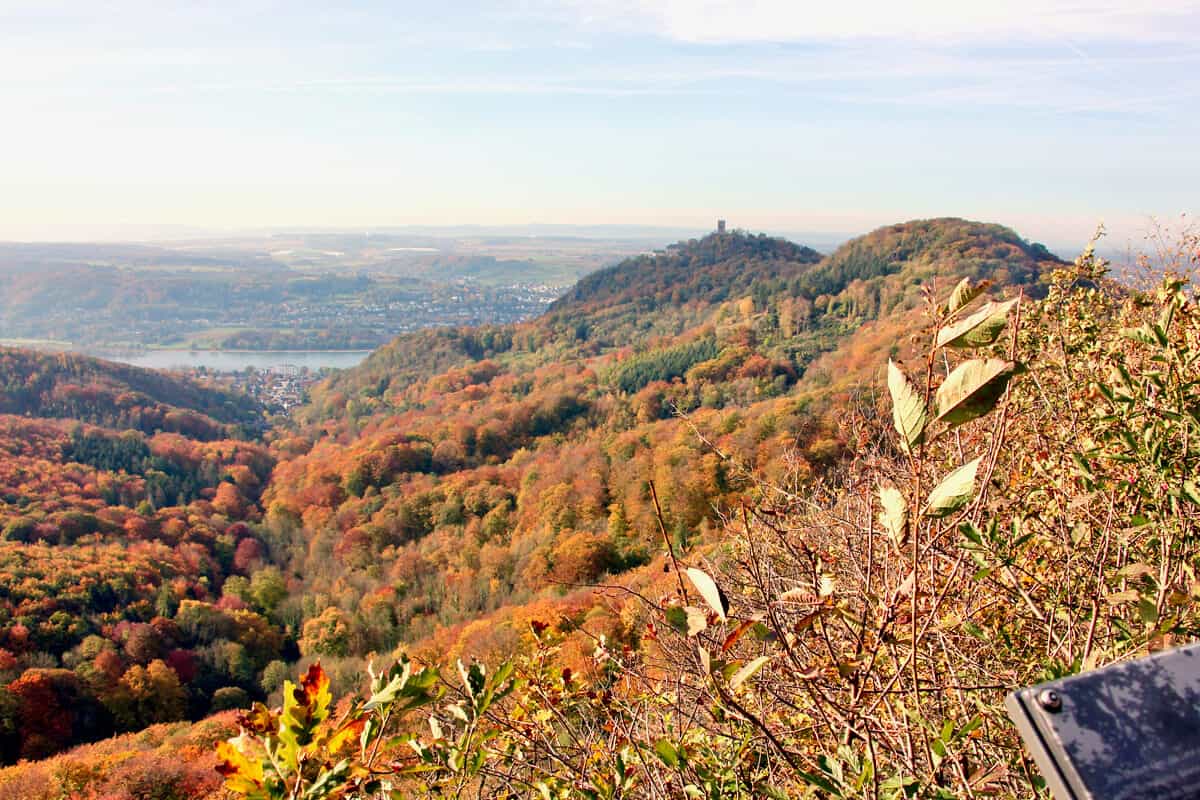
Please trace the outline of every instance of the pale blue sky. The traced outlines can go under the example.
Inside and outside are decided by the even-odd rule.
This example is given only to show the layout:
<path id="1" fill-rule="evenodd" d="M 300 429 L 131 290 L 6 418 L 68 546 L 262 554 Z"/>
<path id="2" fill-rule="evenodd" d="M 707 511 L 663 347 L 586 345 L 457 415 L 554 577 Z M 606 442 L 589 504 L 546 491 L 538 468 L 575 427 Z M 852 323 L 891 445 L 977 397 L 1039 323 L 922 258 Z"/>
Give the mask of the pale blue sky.
<path id="1" fill-rule="evenodd" d="M 946 214 L 998 221 L 1047 242 L 1078 241 L 1102 219 L 1122 235 L 1133 235 L 1147 218 L 1200 210 L 1200 1 L 843 2 L 601 0 L 594 2 L 357 3 L 342 8 L 302 2 L 32 2 L 0 0 L 0 238 L 70 238 L 147 223 L 229 228 L 283 225 L 351 227 L 470 223 L 632 223 L 706 226 L 719 214 L 753 229 L 855 232 L 901 219 Z"/>

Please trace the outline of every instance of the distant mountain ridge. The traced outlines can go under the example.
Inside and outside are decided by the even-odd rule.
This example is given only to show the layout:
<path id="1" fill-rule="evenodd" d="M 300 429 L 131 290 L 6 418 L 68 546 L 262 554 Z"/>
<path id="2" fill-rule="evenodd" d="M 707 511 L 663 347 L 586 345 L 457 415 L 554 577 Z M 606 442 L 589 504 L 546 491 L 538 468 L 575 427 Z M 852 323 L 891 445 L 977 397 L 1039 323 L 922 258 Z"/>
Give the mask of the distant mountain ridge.
<path id="1" fill-rule="evenodd" d="M 641 306 L 685 303 L 696 300 L 716 302 L 747 292 L 763 281 L 789 281 L 792 292 L 810 297 L 841 292 L 855 280 L 867 280 L 901 272 L 907 264 L 930 265 L 940 269 L 966 266 L 972 270 L 1008 268 L 1006 275 L 997 275 L 997 282 L 1029 282 L 1039 263 L 1062 261 L 1041 244 L 1025 242 L 1016 232 L 1004 226 L 955 218 L 940 218 L 893 224 L 848 241 L 828 256 L 781 238 L 738 231 L 710 234 L 704 237 L 674 244 L 655 254 L 635 257 L 586 276 L 545 312 L 547 318 L 576 309 L 588 310 L 635 301 Z"/>

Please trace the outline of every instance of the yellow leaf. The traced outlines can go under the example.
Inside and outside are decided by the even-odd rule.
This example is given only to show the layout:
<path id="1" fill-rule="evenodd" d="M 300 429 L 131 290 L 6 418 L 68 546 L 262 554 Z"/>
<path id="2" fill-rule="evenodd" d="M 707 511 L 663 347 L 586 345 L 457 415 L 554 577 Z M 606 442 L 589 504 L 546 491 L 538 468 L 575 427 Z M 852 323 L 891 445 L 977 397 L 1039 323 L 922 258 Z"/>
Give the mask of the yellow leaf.
<path id="1" fill-rule="evenodd" d="M 217 746 L 217 756 L 220 761 L 216 769 L 226 780 L 226 787 L 232 791 L 245 795 L 253 794 L 263 788 L 263 771 L 260 762 L 249 760 L 234 743 L 243 738 L 239 737 L 232 740 L 219 742 Z"/>
<path id="2" fill-rule="evenodd" d="M 817 599 L 812 592 L 806 589 L 797 587 L 786 591 L 779 595 L 777 602 L 792 603 L 790 602 L 811 604 L 817 601 Z"/>
<path id="3" fill-rule="evenodd" d="M 967 504 L 973 497 L 977 469 L 983 458 L 979 457 L 950 473 L 931 491 L 927 499 L 928 505 L 925 513 L 930 516 L 940 518 L 948 516 Z"/>
<path id="4" fill-rule="evenodd" d="M 351 721 L 342 726 L 329 740 L 326 746 L 328 752 L 331 754 L 337 753 L 342 747 L 351 742 L 357 741 L 366 723 L 366 718 L 361 718 Z"/>
<path id="5" fill-rule="evenodd" d="M 1006 389 L 1011 378 L 1025 368 L 1014 362 L 992 358 L 988 359 L 973 359 L 963 362 L 948 375 L 936 392 L 937 421 L 945 422 L 951 429 L 991 412 Z"/>
<path id="6" fill-rule="evenodd" d="M 983 280 L 976 284 L 972 284 L 971 279 L 967 277 L 962 279 L 956 286 L 944 307 L 944 312 L 949 315 L 954 315 L 960 310 L 993 285 L 991 280 Z"/>
<path id="7" fill-rule="evenodd" d="M 1156 570 L 1144 563 L 1137 562 L 1126 566 L 1120 570 L 1118 574 L 1128 578 L 1136 579 L 1144 576 L 1156 574 Z"/>

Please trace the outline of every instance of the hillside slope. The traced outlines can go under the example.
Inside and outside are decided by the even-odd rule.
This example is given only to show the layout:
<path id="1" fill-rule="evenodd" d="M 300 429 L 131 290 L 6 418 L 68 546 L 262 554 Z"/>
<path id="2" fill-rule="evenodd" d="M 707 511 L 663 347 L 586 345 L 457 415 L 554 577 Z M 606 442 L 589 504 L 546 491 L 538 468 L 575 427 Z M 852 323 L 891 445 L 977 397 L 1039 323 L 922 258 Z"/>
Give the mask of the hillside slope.
<path id="1" fill-rule="evenodd" d="M 262 408 L 246 395 L 204 386 L 179 376 L 71 353 L 52 354 L 0 346 L 0 413 L 75 420 L 116 428 L 130 428 L 151 434 L 159 430 L 184 434 L 197 439 L 209 440 L 257 429 L 262 424 Z"/>
<path id="2" fill-rule="evenodd" d="M 683 550 L 703 538 L 752 486 L 751 476 L 818 476 L 840 456 L 838 418 L 859 381 L 872 381 L 883 360 L 855 356 L 863 330 L 901 356 L 920 321 L 923 287 L 935 282 L 947 289 L 962 276 L 997 279 L 1005 292 L 1040 293 L 1039 274 L 1059 260 L 1004 228 L 959 220 L 933 220 L 883 228 L 818 261 L 813 251 L 783 241 L 737 233 L 711 236 L 628 261 L 590 277 L 537 320 L 501 328 L 428 331 L 401 339 L 318 389 L 299 429 L 276 440 L 280 462 L 263 500 L 276 536 L 293 542 L 289 570 L 305 576 L 307 597 L 332 600 L 300 644 L 314 655 L 324 649 L 322 630 L 345 630 L 334 650 L 341 654 L 387 649 L 503 606 L 528 603 L 643 563 L 663 546 L 649 486 L 655 483 L 668 532 Z"/>
<path id="3" fill-rule="evenodd" d="M 247 526 L 260 517 L 256 503 L 275 463 L 264 444 L 233 438 L 261 418 L 253 400 L 166 375 L 84 357 L 0 350 L 0 764 L 51 755 L 65 747 L 160 722 L 204 716 L 232 698 L 265 697 L 260 674 L 270 661 L 292 654 L 283 629 L 268 613 L 286 590 L 281 574 L 266 567 L 266 546 Z"/>
<path id="4" fill-rule="evenodd" d="M 661 254 L 634 257 L 585 277 L 543 315 L 524 324 L 425 330 L 403 335 L 380 348 L 356 368 L 340 373 L 314 392 L 312 408 L 300 415 L 309 420 L 337 413 L 349 403 L 353 412 L 385 405 L 388 397 L 417 381 L 473 361 L 497 358 L 533 366 L 598 355 L 616 346 L 635 345 L 655 336 L 674 336 L 703 320 L 714 306 L 732 298 L 737 299 L 759 287 L 795 275 L 820 259 L 815 251 L 778 239 L 735 233 L 707 237 L 673 246 Z"/>

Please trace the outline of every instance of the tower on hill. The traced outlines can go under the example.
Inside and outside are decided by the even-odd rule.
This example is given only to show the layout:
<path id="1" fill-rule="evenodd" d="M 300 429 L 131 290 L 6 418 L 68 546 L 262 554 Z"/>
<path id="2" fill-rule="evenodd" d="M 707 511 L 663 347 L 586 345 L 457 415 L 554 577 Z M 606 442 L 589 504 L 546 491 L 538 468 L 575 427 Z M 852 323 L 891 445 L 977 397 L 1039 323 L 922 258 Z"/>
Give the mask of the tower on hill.
<path id="1" fill-rule="evenodd" d="M 718 219 L 717 224 L 717 234 L 726 234 L 726 220 L 722 219 Z"/>

